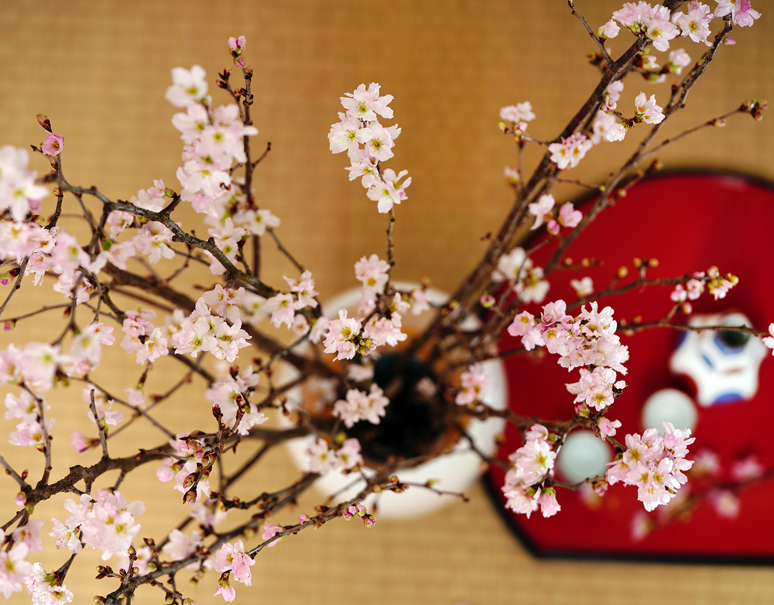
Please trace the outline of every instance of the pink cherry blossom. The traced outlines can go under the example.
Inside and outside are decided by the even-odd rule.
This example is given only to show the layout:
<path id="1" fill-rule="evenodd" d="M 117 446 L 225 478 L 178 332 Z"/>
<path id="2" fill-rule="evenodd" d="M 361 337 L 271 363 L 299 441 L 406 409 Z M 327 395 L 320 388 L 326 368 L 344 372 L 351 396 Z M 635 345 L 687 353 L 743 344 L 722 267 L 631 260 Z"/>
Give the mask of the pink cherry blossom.
<path id="1" fill-rule="evenodd" d="M 751 454 L 745 458 L 734 462 L 731 467 L 731 477 L 738 482 L 750 481 L 759 478 L 764 474 L 765 468 L 756 454 Z"/>
<path id="2" fill-rule="evenodd" d="M 490 372 L 481 366 L 481 364 L 477 363 L 469 366 L 466 371 L 461 374 L 460 378 L 461 384 L 461 388 L 455 399 L 456 405 L 468 405 L 477 401 L 481 401 L 484 392 L 487 387 L 490 377 Z"/>
<path id="3" fill-rule="evenodd" d="M 400 204 L 400 194 L 395 188 L 393 184 L 377 179 L 372 184 L 367 193 L 368 198 L 378 202 L 377 207 L 379 213 L 389 213 L 395 204 Z"/>
<path id="4" fill-rule="evenodd" d="M 593 282 L 591 277 L 585 277 L 580 280 L 575 280 L 577 279 L 570 280 L 570 284 L 576 292 L 579 297 L 585 297 L 590 295 L 594 290 Z"/>
<path id="5" fill-rule="evenodd" d="M 0 592 L 2 592 L 6 599 L 9 599 L 14 592 L 20 592 L 25 579 L 32 571 L 32 565 L 25 560 L 29 550 L 28 546 L 24 542 L 15 544 L 8 550 L 0 551 Z"/>
<path id="6" fill-rule="evenodd" d="M 625 125 L 621 123 L 615 123 L 610 126 L 607 130 L 605 137 L 607 141 L 612 142 L 620 141 L 624 140 L 626 135 L 627 129 Z"/>
<path id="7" fill-rule="evenodd" d="M 535 325 L 534 316 L 525 311 L 516 316 L 507 330 L 510 335 L 515 336 L 522 336 L 534 329 Z"/>
<path id="8" fill-rule="evenodd" d="M 338 466 L 338 460 L 333 452 L 328 446 L 327 442 L 321 437 L 307 446 L 307 452 L 309 456 L 309 472 L 318 473 L 322 475 L 326 474 Z"/>
<path id="9" fill-rule="evenodd" d="M 267 522 L 264 525 L 264 529 L 262 535 L 262 539 L 265 541 L 271 539 L 278 534 L 283 532 L 284 528 L 280 526 Z M 280 540 L 274 540 L 267 546 L 271 547 L 275 546 Z"/>
<path id="10" fill-rule="evenodd" d="M 713 489 L 708 495 L 708 500 L 719 516 L 734 520 L 738 517 L 741 507 L 741 502 L 739 497 L 730 490 L 720 489 Z"/>
<path id="11" fill-rule="evenodd" d="M 228 37 L 228 45 L 234 59 L 234 63 L 240 68 L 245 66 L 245 61 L 240 56 L 246 46 L 246 40 L 245 36 L 239 36 L 238 38 L 232 37 Z"/>
<path id="12" fill-rule="evenodd" d="M 380 85 L 375 83 L 371 83 L 367 91 L 364 84 L 359 85 L 357 89 L 352 93 L 348 93 L 340 99 L 343 107 L 347 110 L 347 115 L 354 117 L 365 122 L 375 122 L 377 119 L 376 114 L 388 119 L 393 118 L 393 110 L 386 106 L 393 100 L 392 95 L 379 96 L 380 89 Z"/>
<path id="13" fill-rule="evenodd" d="M 203 547 L 202 539 L 198 531 L 194 530 L 189 536 L 177 529 L 173 529 L 170 533 L 166 544 L 162 547 L 161 551 L 169 555 L 173 561 L 183 560 L 196 552 L 197 548 Z"/>
<path id="14" fill-rule="evenodd" d="M 177 107 L 186 107 L 191 104 L 199 102 L 204 99 L 207 93 L 208 89 L 206 74 L 203 68 L 198 65 L 194 65 L 190 71 L 180 67 L 172 69 L 172 74 L 173 84 L 167 90 L 165 97 L 168 101 Z"/>
<path id="15" fill-rule="evenodd" d="M 706 40 L 711 33 L 709 25 L 714 16 L 710 11 L 710 7 L 699 2 L 694 1 L 688 4 L 688 13 L 675 13 L 672 18 L 673 22 L 680 28 L 682 37 L 690 36 L 691 41 L 705 43 L 708 47 L 712 44 Z"/>
<path id="16" fill-rule="evenodd" d="M 370 388 L 370 392 L 366 393 L 357 389 L 348 389 L 345 400 L 338 400 L 334 405 L 334 415 L 341 418 L 348 429 L 360 421 L 367 421 L 378 425 L 381 418 L 385 416 L 385 409 L 390 402 L 388 398 L 384 396 L 381 388 L 373 382 Z"/>
<path id="17" fill-rule="evenodd" d="M 546 214 L 550 213 L 556 203 L 553 196 L 549 194 L 541 195 L 537 202 L 528 204 L 528 212 L 536 217 L 535 222 L 531 228 L 532 231 L 538 228 L 543 224 Z"/>
<path id="18" fill-rule="evenodd" d="M 753 25 L 754 21 L 760 18 L 761 13 L 752 9 L 750 0 L 716 0 L 718 3 L 714 14 L 718 17 L 724 17 L 730 13 L 734 24 L 743 27 L 748 27 Z"/>
<path id="19" fill-rule="evenodd" d="M 671 51 L 669 57 L 669 63 L 670 71 L 676 75 L 680 75 L 683 69 L 691 64 L 691 59 L 687 52 L 683 49 L 676 49 L 675 51 Z"/>
<path id="20" fill-rule="evenodd" d="M 42 154 L 48 157 L 55 157 L 62 153 L 64 136 L 57 134 L 49 133 L 41 146 Z"/>
<path id="21" fill-rule="evenodd" d="M 655 95 L 651 95 L 649 99 L 647 99 L 645 93 L 641 92 L 635 99 L 636 113 L 636 118 L 640 121 L 650 124 L 658 124 L 664 120 L 665 116 L 661 107 L 656 104 Z"/>
<path id="22" fill-rule="evenodd" d="M 599 109 L 606 113 L 611 112 L 616 109 L 618 100 L 620 99 L 621 92 L 623 91 L 624 85 L 622 81 L 618 80 L 609 84 L 604 93 L 604 105 Z"/>
<path id="23" fill-rule="evenodd" d="M 614 420 L 612 421 L 605 417 L 600 417 L 598 421 L 599 430 L 602 435 L 606 437 L 611 437 L 615 435 L 618 428 L 622 427 L 622 423 L 618 420 Z"/>
<path id="24" fill-rule="evenodd" d="M 538 501 L 543 517 L 550 517 L 558 513 L 561 509 L 556 497 L 556 492 L 554 488 L 548 487 L 542 489 Z"/>
<path id="25" fill-rule="evenodd" d="M 499 115 L 501 120 L 515 123 L 532 121 L 536 117 L 532 110 L 531 102 L 527 102 L 517 103 L 519 104 L 501 108 Z"/>
<path id="26" fill-rule="evenodd" d="M 557 143 L 553 143 L 548 146 L 548 151 L 551 153 L 550 160 L 555 163 L 560 170 L 575 167 L 591 148 L 593 144 L 586 136 L 580 133 L 577 133 Z"/>
<path id="27" fill-rule="evenodd" d="M 582 219 L 583 215 L 580 211 L 575 209 L 572 202 L 565 202 L 561 207 L 559 211 L 559 215 L 558 219 L 560 224 L 568 228 L 573 228 L 577 226 Z"/>
<path id="28" fill-rule="evenodd" d="M 361 448 L 359 440 L 355 438 L 349 438 L 344 441 L 340 448 L 336 451 L 336 455 L 338 462 L 343 469 L 349 470 L 362 463 L 363 459 L 361 453 Z"/>
<path id="29" fill-rule="evenodd" d="M 326 353 L 336 353 L 336 360 L 347 359 L 352 359 L 356 351 L 354 342 L 360 332 L 361 328 L 360 322 L 353 318 L 349 318 L 345 309 L 339 310 L 339 319 L 330 321 L 327 335 L 323 344 L 324 344 Z"/>
<path id="30" fill-rule="evenodd" d="M 407 335 L 402 332 L 402 318 L 400 313 L 393 311 L 389 317 L 382 317 L 377 314 L 371 316 L 363 327 L 362 339 L 366 340 L 371 339 L 374 347 L 387 345 L 393 347 L 407 339 Z"/>
<path id="31" fill-rule="evenodd" d="M 336 124 L 332 125 L 328 136 L 331 152 L 335 154 L 340 152 L 358 149 L 360 145 L 368 142 L 373 136 L 371 129 L 363 126 L 361 121 L 355 117 L 347 116 L 340 114 L 342 121 Z"/>
<path id="32" fill-rule="evenodd" d="M 235 590 L 229 583 L 227 579 L 225 580 L 221 578 L 218 582 L 218 587 L 216 593 L 212 596 L 222 595 L 226 602 L 233 602 L 235 599 Z"/>

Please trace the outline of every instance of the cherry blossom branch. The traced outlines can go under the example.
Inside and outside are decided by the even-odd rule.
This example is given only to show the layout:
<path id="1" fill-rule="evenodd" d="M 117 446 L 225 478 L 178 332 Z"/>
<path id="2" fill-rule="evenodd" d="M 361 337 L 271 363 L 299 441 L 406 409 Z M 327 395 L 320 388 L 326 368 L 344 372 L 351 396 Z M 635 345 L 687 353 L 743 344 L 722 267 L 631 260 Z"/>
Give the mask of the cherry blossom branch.
<path id="1" fill-rule="evenodd" d="M 509 463 L 496 457 L 489 456 L 485 454 L 479 449 L 474 440 L 466 430 L 462 423 L 458 422 L 455 422 L 455 426 L 462 436 L 464 438 L 468 441 L 469 447 L 476 455 L 489 465 L 493 464 L 507 470 L 510 466 Z"/>
<path id="2" fill-rule="evenodd" d="M 189 313 L 195 309 L 195 301 L 186 295 L 162 283 L 129 272 L 118 268 L 108 262 L 105 268 L 106 272 L 113 277 L 113 285 L 127 285 L 157 295 Z M 245 324 L 241 327 L 251 336 L 252 343 L 258 348 L 271 355 L 280 355 L 300 371 L 326 376 L 333 376 L 333 371 L 323 363 L 294 354 L 268 336 L 261 333 L 250 325 Z M 193 368 L 193 364 L 185 356 L 174 356 L 182 360 Z M 212 377 L 206 374 L 208 382 L 213 382 Z"/>
<path id="3" fill-rule="evenodd" d="M 598 437 L 608 441 L 618 449 L 622 451 L 626 449 L 620 442 L 609 436 L 603 436 L 600 432 L 596 417 L 588 417 L 576 415 L 565 421 L 544 419 L 536 416 L 527 417 L 519 415 L 509 408 L 498 410 L 480 403 L 474 407 L 458 407 L 457 413 L 483 420 L 493 417 L 501 418 L 512 424 L 523 433 L 535 424 L 541 424 L 550 431 L 564 436 L 575 429 L 584 428 L 590 430 Z"/>
<path id="4" fill-rule="evenodd" d="M 648 532 L 662 528 L 677 519 L 683 520 L 693 512 L 700 504 L 708 499 L 714 492 L 723 491 L 737 495 L 749 487 L 774 479 L 774 469 L 769 469 L 760 476 L 740 481 L 719 481 L 715 483 L 702 486 L 689 492 L 685 500 L 673 507 L 665 509 L 664 516 L 657 518 L 648 517 L 649 525 Z"/>
<path id="5" fill-rule="evenodd" d="M 613 199 L 612 193 L 620 183 L 642 160 L 648 146 L 673 113 L 684 106 L 687 94 L 700 77 L 705 72 L 715 53 L 733 27 L 730 17 L 725 17 L 724 27 L 716 36 L 710 48 L 688 73 L 680 84 L 674 86 L 669 102 L 663 109 L 664 119 L 659 123 L 653 125 L 649 132 L 640 143 L 637 149 L 616 175 L 607 180 L 604 191 L 576 228 L 568 234 L 563 244 L 559 246 L 546 265 L 545 270 L 546 275 L 555 267 L 569 245 L 594 219 L 600 211 L 609 206 Z"/>
<path id="6" fill-rule="evenodd" d="M 88 485 L 93 484 L 96 479 L 105 473 L 117 469 L 129 472 L 141 465 L 168 457 L 171 450 L 170 446 L 166 444 L 151 450 L 140 449 L 137 454 L 121 458 L 103 458 L 97 463 L 89 467 L 78 465 L 71 467 L 69 473 L 60 480 L 50 484 L 39 485 L 34 488 L 24 489 L 27 504 L 35 505 L 40 502 L 48 499 L 55 495 L 66 492 L 79 492 L 75 488 L 76 483 L 83 481 Z"/>
<path id="7" fill-rule="evenodd" d="M 33 390 L 25 383 L 22 383 L 22 387 L 35 401 L 37 406 L 39 419 L 38 422 L 41 428 L 42 440 L 44 448 L 43 451 L 45 458 L 45 467 L 41 478 L 36 487 L 39 487 L 47 484 L 52 468 L 51 436 L 46 425 L 44 406 L 43 400 L 35 394 Z"/>
<path id="8" fill-rule="evenodd" d="M 723 115 L 703 123 L 687 130 L 673 137 L 666 139 L 657 145 L 643 153 L 640 159 L 643 160 L 653 155 L 669 145 L 694 133 L 709 127 L 720 127 L 724 126 L 724 120 L 738 113 L 745 113 L 743 105 L 738 108 Z"/>
<path id="9" fill-rule="evenodd" d="M 607 297 L 620 295 L 639 287 L 645 287 L 657 285 L 673 285 L 685 283 L 694 277 L 689 274 L 680 277 L 666 278 L 646 279 L 644 269 L 638 278 L 628 284 L 616 288 L 612 285 L 606 289 L 583 297 L 580 297 L 575 301 L 566 305 L 568 309 L 576 308 L 585 304 L 590 301 L 601 299 Z"/>
<path id="10" fill-rule="evenodd" d="M 104 597 L 96 597 L 106 605 L 116 605 L 120 597 L 132 595 L 137 588 L 144 584 L 153 585 L 158 578 L 175 573 L 190 564 L 202 561 L 223 544 L 244 534 L 247 530 L 255 528 L 262 521 L 262 516 L 258 515 L 249 521 L 234 529 L 222 534 L 214 534 L 217 540 L 208 546 L 207 551 L 195 553 L 183 559 L 164 565 L 159 565 L 154 571 L 141 575 L 135 575 L 117 589 Z M 286 535 L 296 534 L 304 528 L 313 526 L 318 527 L 331 519 L 344 514 L 346 507 L 358 502 L 368 495 L 369 491 L 358 500 L 342 504 L 333 509 L 328 509 L 312 519 L 317 519 L 317 523 L 304 523 L 287 530 L 266 541 L 247 553 L 252 558 L 266 546 Z M 297 487 L 296 491 L 274 505 L 270 512 L 275 512 L 294 502 L 313 483 L 307 483 Z"/>
<path id="11" fill-rule="evenodd" d="M 452 298 L 461 308 L 467 308 L 471 299 L 489 277 L 497 261 L 513 238 L 530 200 L 536 198 L 544 181 L 553 176 L 557 169 L 550 159 L 551 154 L 547 151 L 527 184 L 519 190 L 516 201 L 482 260 L 462 282 Z M 558 141 L 571 135 L 595 113 L 608 86 L 620 77 L 639 53 L 650 45 L 651 41 L 640 35 L 621 57 L 605 70 L 598 84 L 587 100 L 555 140 Z M 408 354 L 412 354 L 448 320 L 439 314 L 424 333 L 414 341 Z M 663 4 L 672 11 L 683 0 L 668 0 Z"/>
<path id="12" fill-rule="evenodd" d="M 236 268 L 215 243 L 214 239 L 202 240 L 186 232 L 166 214 L 141 208 L 127 202 L 115 202 L 111 201 L 98 191 L 96 187 L 86 188 L 73 186 L 68 183 L 60 173 L 58 180 L 60 187 L 77 195 L 88 194 L 97 197 L 108 211 L 118 210 L 148 219 L 162 224 L 172 232 L 172 241 L 192 246 L 209 252 L 226 270 L 226 280 L 238 280 L 250 285 L 258 293 L 266 298 L 276 295 L 278 291 L 257 279 L 253 276 Z"/>
<path id="13" fill-rule="evenodd" d="M 753 327 L 742 325 L 736 326 L 716 325 L 696 326 L 671 322 L 663 319 L 658 321 L 648 322 L 627 323 L 622 329 L 628 332 L 636 332 L 644 329 L 659 328 L 667 328 L 677 330 L 698 332 L 705 331 L 727 331 L 744 332 L 756 337 L 770 336 L 770 332 L 763 330 L 759 330 Z"/>
<path id="14" fill-rule="evenodd" d="M 589 35 L 598 47 L 608 66 L 608 68 L 614 68 L 615 63 L 605 47 L 603 42 L 593 31 L 586 20 L 575 8 L 573 0 L 568 0 L 568 5 L 572 10 L 572 14 L 580 20 Z"/>
<path id="15" fill-rule="evenodd" d="M 411 487 L 415 487 L 425 489 L 435 493 L 441 496 L 450 496 L 458 498 L 466 503 L 470 502 L 470 498 L 463 493 L 440 489 L 435 487 L 433 480 L 431 479 L 424 483 L 412 482 L 400 482 L 396 487 L 400 489 Z"/>
<path id="16" fill-rule="evenodd" d="M 13 287 L 0 307 L 0 317 L 6 308 L 16 291 L 21 288 L 22 280 L 25 274 L 26 268 L 30 257 L 26 257 L 22 262 L 19 268 L 19 273 Z"/>
<path id="17" fill-rule="evenodd" d="M 571 184 L 580 186 L 589 189 L 593 190 L 597 190 L 605 186 L 601 185 L 593 185 L 576 179 L 572 179 L 556 178 L 555 181 L 557 183 Z"/>
<path id="18" fill-rule="evenodd" d="M 394 225 L 396 220 L 394 208 L 391 208 L 389 212 L 389 223 L 386 231 L 387 237 L 387 260 L 389 267 L 387 271 L 388 279 L 385 289 L 389 288 L 390 281 L 392 270 L 395 264 L 394 249 L 394 237 L 393 239 Z"/>
<path id="19" fill-rule="evenodd" d="M 239 469 L 229 476 L 222 479 L 220 487 L 221 494 L 225 495 L 228 488 L 249 470 L 270 450 L 273 445 L 271 442 L 266 442 L 261 446 L 251 458 L 242 465 Z"/>
<path id="20" fill-rule="evenodd" d="M 55 210 L 53 214 L 50 218 L 48 223 L 45 227 L 46 230 L 49 231 L 57 225 L 62 210 L 63 200 L 64 195 L 61 190 L 57 187 L 54 193 L 57 199 L 57 202 Z"/>

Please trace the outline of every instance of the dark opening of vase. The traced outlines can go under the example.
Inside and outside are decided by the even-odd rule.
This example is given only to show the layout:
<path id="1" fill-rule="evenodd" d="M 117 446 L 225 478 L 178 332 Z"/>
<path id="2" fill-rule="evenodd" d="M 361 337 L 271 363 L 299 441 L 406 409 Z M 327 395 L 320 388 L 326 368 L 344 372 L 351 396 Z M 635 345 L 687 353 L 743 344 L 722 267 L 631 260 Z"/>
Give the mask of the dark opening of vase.
<path id="1" fill-rule="evenodd" d="M 416 359 L 405 360 L 397 354 L 386 354 L 376 362 L 374 369 L 374 380 L 384 391 L 390 402 L 385 411 L 385 415 L 377 425 L 365 421 L 355 424 L 348 432 L 350 436 L 359 438 L 364 458 L 377 463 L 385 463 L 392 457 L 410 459 L 432 454 L 449 428 L 449 415 L 442 399 L 437 395 L 429 397 L 417 391 L 417 385 L 424 377 L 436 382 L 436 376 L 428 365 Z"/>

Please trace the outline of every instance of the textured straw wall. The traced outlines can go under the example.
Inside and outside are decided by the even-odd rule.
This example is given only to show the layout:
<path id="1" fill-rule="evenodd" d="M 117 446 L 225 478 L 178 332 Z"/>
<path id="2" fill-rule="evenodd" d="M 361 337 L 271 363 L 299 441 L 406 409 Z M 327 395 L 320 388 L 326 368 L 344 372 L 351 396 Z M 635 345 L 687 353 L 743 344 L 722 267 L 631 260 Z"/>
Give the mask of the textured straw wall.
<path id="1" fill-rule="evenodd" d="M 246 34 L 248 63 L 254 67 L 255 116 L 259 148 L 271 141 L 273 150 L 255 180 L 261 204 L 282 217 L 281 238 L 313 271 L 323 298 L 353 285 L 352 265 L 362 254 L 383 253 L 383 220 L 358 184 L 346 181 L 345 158 L 328 153 L 327 132 L 340 108 L 338 98 L 362 82 L 380 82 L 384 93 L 394 94 L 395 120 L 404 128 L 389 167 L 411 171 L 410 199 L 396 211 L 397 276 L 403 279 L 430 277 L 436 286 L 449 290 L 485 249 L 480 237 L 496 227 L 512 200 L 501 178 L 502 166 L 516 162 L 511 143 L 496 131 L 500 106 L 530 99 L 539 117 L 530 128 L 535 137 L 552 139 L 595 85 L 595 72 L 583 59 L 594 47 L 563 1 L 490 0 L 256 1 L 208 2 L 204 0 L 109 2 L 79 0 L 26 2 L 6 0 L 0 20 L 0 143 L 23 146 L 43 140 L 34 114 L 44 111 L 66 140 L 64 163 L 70 182 L 98 186 L 111 197 L 126 199 L 159 177 L 174 187 L 181 144 L 169 121 L 174 110 L 163 98 L 172 67 L 201 64 L 211 76 L 228 64 L 227 36 Z M 462 599 L 475 605 L 507 603 L 652 603 L 654 598 L 683 603 L 770 603 L 774 592 L 772 569 L 533 561 L 507 530 L 478 486 L 469 505 L 455 504 L 433 517 L 401 523 L 383 522 L 368 532 L 360 524 L 339 522 L 288 540 L 257 557 L 252 589 L 236 587 L 247 602 L 287 604 L 330 603 L 420 603 L 446 605 Z M 688 99 L 695 116 L 666 130 L 670 134 L 729 110 L 747 97 L 774 98 L 774 15 L 768 2 L 757 2 L 765 17 L 753 29 L 733 32 L 739 44 L 724 50 Z M 755 123 L 748 117 L 737 117 L 723 130 L 705 132 L 661 155 L 669 167 L 723 167 L 774 179 L 774 132 L 771 120 Z M 126 489 L 149 492 L 142 533 L 156 535 L 178 523 L 177 492 L 158 484 L 149 471 L 126 482 Z M 573 177 L 602 178 L 633 141 L 596 148 Z M 72 412 L 57 413 L 57 446 L 63 459 L 55 474 L 80 461 L 67 453 L 66 436 L 85 419 L 82 403 L 70 401 Z M 167 411 L 165 418 L 190 428 L 207 422 L 207 402 L 189 399 Z M 88 571 L 67 579 L 81 604 L 102 588 Z M 617 3 L 577 0 L 594 28 L 608 19 Z M 290 475 L 290 463 L 276 451 L 261 478 L 276 487 Z M 273 284 L 292 267 L 267 251 L 266 276 Z M 112 379 L 119 389 L 137 380 L 138 368 L 114 365 Z M 629 81 L 623 106 L 641 89 L 664 98 L 667 88 Z M 160 438 L 141 428 L 131 435 L 132 444 L 156 444 Z M 53 328 L 41 320 L 29 330 L 38 339 L 53 339 Z M 191 594 L 205 604 L 214 590 L 214 576 Z M 64 514 L 60 501 L 42 506 L 41 519 Z M 10 480 L 0 480 L 4 508 L 15 487 Z M 59 296 L 47 289 L 35 291 L 42 303 Z M 65 560 L 61 553 L 45 561 L 50 570 Z M 612 45 L 619 51 L 630 38 L 626 33 Z M 18 455 L 0 439 L 0 454 Z M 764 249 L 765 242 L 751 242 L 751 255 Z M 691 43 L 686 49 L 696 58 L 701 49 Z M 40 463 L 36 456 L 28 466 L 36 474 Z M 144 603 L 160 597 L 147 592 Z"/>

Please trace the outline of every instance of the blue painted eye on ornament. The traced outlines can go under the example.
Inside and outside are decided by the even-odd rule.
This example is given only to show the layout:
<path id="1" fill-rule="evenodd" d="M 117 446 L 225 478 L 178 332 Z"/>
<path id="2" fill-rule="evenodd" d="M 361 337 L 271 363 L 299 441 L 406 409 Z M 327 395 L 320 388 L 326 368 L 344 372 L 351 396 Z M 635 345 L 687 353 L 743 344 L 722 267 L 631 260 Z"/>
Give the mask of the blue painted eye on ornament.
<path id="1" fill-rule="evenodd" d="M 704 408 L 753 399 L 758 389 L 760 364 L 766 355 L 766 348 L 759 338 L 751 336 L 748 332 L 734 330 L 685 331 L 670 360 L 670 371 L 677 376 L 687 379 L 693 389 L 697 403 Z M 727 312 L 720 314 L 694 315 L 689 322 L 690 326 L 699 328 L 705 326 L 753 327 L 750 321 L 742 312 Z"/>

